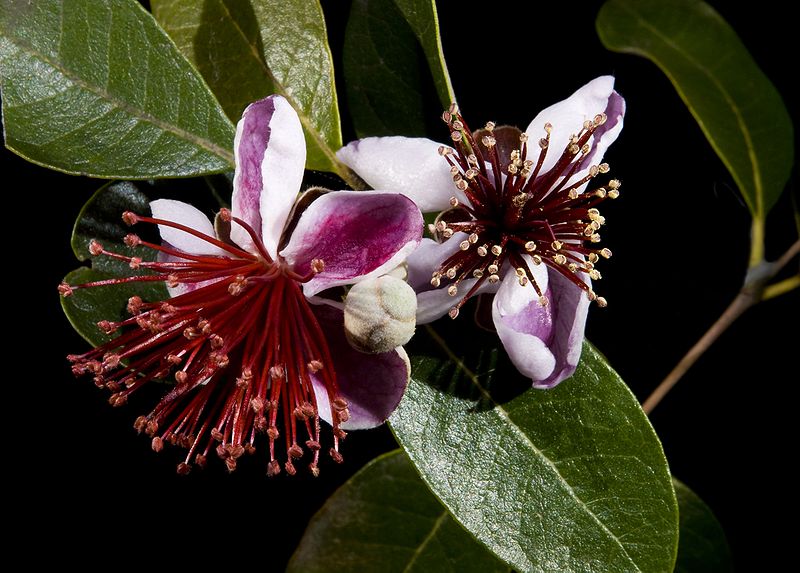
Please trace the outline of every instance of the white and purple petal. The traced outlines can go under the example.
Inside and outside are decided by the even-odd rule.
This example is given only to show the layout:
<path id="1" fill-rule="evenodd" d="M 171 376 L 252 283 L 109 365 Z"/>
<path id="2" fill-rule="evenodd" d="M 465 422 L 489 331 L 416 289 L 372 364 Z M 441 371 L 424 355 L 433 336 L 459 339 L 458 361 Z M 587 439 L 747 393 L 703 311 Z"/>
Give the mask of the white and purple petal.
<path id="1" fill-rule="evenodd" d="M 354 430 L 372 428 L 384 423 L 399 404 L 409 380 L 410 364 L 402 347 L 380 354 L 364 354 L 353 349 L 347 341 L 344 332 L 343 312 L 334 306 L 327 304 L 311 305 L 325 335 L 333 359 L 340 396 L 347 401 L 350 417 L 341 427 L 346 430 Z M 312 375 L 319 414 L 326 422 L 331 423 L 331 412 L 327 389 Z"/>
<path id="2" fill-rule="evenodd" d="M 216 240 L 216 235 L 213 225 L 207 216 L 194 206 L 180 201 L 167 199 L 160 199 L 150 202 L 152 217 L 183 225 L 211 238 Z M 225 251 L 212 243 L 185 231 L 165 225 L 158 225 L 159 231 L 163 241 L 178 249 L 190 254 L 201 255 L 226 255 Z"/>
<path id="3" fill-rule="evenodd" d="M 313 259 L 322 259 L 325 268 L 304 284 L 305 295 L 311 296 L 330 287 L 352 283 L 388 272 L 404 261 L 420 242 L 423 225 L 421 213 L 411 200 L 401 195 L 376 191 L 339 191 L 323 195 L 313 202 L 302 214 L 286 247 L 281 254 L 299 275 L 310 274 Z"/>
<path id="4" fill-rule="evenodd" d="M 600 163 L 606 150 L 616 139 L 622 129 L 625 110 L 625 101 L 614 89 L 614 76 L 601 76 L 591 81 L 579 89 L 566 99 L 550 106 L 538 114 L 525 131 L 534 142 L 545 136 L 544 125 L 549 122 L 553 127 L 546 156 L 541 172 L 546 172 L 551 169 L 569 143 L 570 137 L 581 130 L 584 121 L 593 119 L 597 114 L 605 113 L 607 117 L 606 122 L 597 128 L 590 141 L 593 145 L 592 149 L 580 166 L 573 179 L 578 180 L 591 165 Z"/>
<path id="5" fill-rule="evenodd" d="M 285 98 L 275 95 L 253 103 L 246 108 L 238 124 L 234 145 L 236 168 L 233 185 L 232 214 L 248 223 L 259 234 L 270 256 L 275 257 L 280 236 L 300 188 L 305 167 L 306 149 L 302 126 L 296 113 Z M 231 239 L 253 253 L 256 249 L 251 238 L 242 227 L 234 223 L 231 229 Z"/>
<path id="6" fill-rule="evenodd" d="M 456 196 L 460 201 L 464 200 L 463 193 L 455 187 L 448 162 L 437 152 L 441 144 L 426 138 L 395 137 L 370 137 L 352 142 L 337 152 L 337 158 L 353 170 L 374 189 L 382 189 L 403 194 L 413 200 L 422 212 L 441 211 L 449 207 L 450 197 Z"/>
<path id="7" fill-rule="evenodd" d="M 574 373 L 580 356 L 589 301 L 584 292 L 557 271 L 548 271 L 542 266 L 534 267 L 535 277 L 549 301 L 545 307 L 541 305 L 532 285 L 520 286 L 513 276 L 507 275 L 493 301 L 493 320 L 499 336 L 510 359 L 521 373 L 531 379 L 535 388 L 551 388 Z"/>

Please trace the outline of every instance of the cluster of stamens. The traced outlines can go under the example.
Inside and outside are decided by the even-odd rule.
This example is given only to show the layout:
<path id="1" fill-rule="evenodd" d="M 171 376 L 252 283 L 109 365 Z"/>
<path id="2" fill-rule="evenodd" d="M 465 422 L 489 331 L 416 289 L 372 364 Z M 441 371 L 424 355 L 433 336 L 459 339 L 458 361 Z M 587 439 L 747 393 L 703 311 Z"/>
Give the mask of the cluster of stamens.
<path id="1" fill-rule="evenodd" d="M 188 451 L 177 472 L 187 474 L 193 463 L 203 467 L 212 449 L 232 472 L 244 453 L 253 453 L 261 435 L 265 435 L 269 450 L 268 475 L 278 475 L 283 467 L 290 476 L 296 473 L 295 463 L 307 455 L 312 475 L 319 475 L 320 419 L 311 376 L 326 387 L 333 421 L 333 445 L 328 452 L 334 461 L 342 462 L 338 442 L 346 436 L 340 425 L 349 419 L 348 403 L 339 395 L 333 363 L 325 336 L 299 286 L 324 268 L 322 260 L 314 259 L 308 276 L 299 276 L 283 260 L 272 260 L 253 228 L 224 209 L 219 213 L 223 222 L 241 225 L 255 242 L 256 254 L 179 224 L 126 212 L 122 217 L 127 224 L 142 222 L 177 228 L 224 250 L 226 255 L 192 255 L 165 245 L 150 244 L 132 233 L 125 237 L 125 244 L 132 249 L 142 247 L 162 254 L 158 262 L 108 251 L 97 240 L 89 243 L 90 254 L 124 261 L 143 274 L 76 285 L 59 284 L 59 293 L 69 297 L 76 289 L 163 280 L 167 285 L 186 287 L 185 292 L 162 302 L 146 302 L 136 295 L 128 300 L 127 310 L 130 317 L 120 321 L 101 320 L 97 326 L 112 339 L 85 354 L 68 356 L 75 376 L 90 375 L 97 386 L 111 391 L 110 403 L 116 407 L 125 404 L 131 394 L 152 380 L 173 378 L 174 383 L 149 415 L 139 417 L 133 427 L 151 437 L 153 451 L 161 451 L 166 443 L 181 446 Z M 286 457 L 282 465 L 277 459 L 276 448 L 283 433 Z"/>
<path id="2" fill-rule="evenodd" d="M 544 124 L 544 137 L 537 142 L 538 156 L 531 151 L 527 134 L 513 128 L 498 128 L 490 121 L 479 134 L 470 130 L 454 104 L 442 117 L 450 130 L 455 149 L 441 145 L 439 152 L 448 163 L 455 187 L 466 197 L 466 204 L 455 197 L 450 198 L 451 209 L 441 214 L 430 230 L 438 238 L 446 241 L 458 233 L 464 234 L 457 251 L 445 260 L 432 274 L 431 284 L 435 289 L 447 283 L 448 295 L 457 296 L 462 281 L 476 279 L 465 294 L 450 310 L 449 315 L 455 318 L 464 302 L 486 282 L 497 283 L 508 272 L 514 272 L 521 286 L 532 285 L 541 305 L 549 304 L 547 298 L 534 277 L 531 266 L 544 264 L 565 276 L 601 307 L 607 305 L 606 299 L 596 294 L 584 276 L 596 281 L 602 277 L 596 266 L 600 258 L 611 258 L 611 251 L 606 248 L 596 248 L 605 219 L 596 207 L 601 201 L 618 198 L 620 182 L 614 178 L 601 187 L 581 192 L 582 188 L 599 175 L 609 173 L 609 164 L 590 165 L 585 175 L 577 177 L 576 173 L 585 171 L 594 145 L 590 141 L 594 132 L 608 120 L 604 113 L 584 122 L 581 130 L 572 136 L 552 168 L 541 171 L 550 147 L 552 124 Z M 513 130 L 518 146 L 509 150 L 500 150 L 499 130 Z"/>

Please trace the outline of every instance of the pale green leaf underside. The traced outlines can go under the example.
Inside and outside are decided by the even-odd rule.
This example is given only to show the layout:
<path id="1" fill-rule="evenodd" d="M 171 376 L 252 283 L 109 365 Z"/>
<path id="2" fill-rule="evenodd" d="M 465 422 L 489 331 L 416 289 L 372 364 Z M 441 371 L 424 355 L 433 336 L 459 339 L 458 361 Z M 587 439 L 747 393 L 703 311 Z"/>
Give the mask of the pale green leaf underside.
<path id="1" fill-rule="evenodd" d="M 509 570 L 457 524 L 421 480 L 405 454 L 398 450 L 375 459 L 363 468 L 331 496 L 311 521 L 287 569 L 287 573 L 341 573 L 379 571 L 383 573 L 501 573 Z"/>
<path id="2" fill-rule="evenodd" d="M 521 571 L 652 572 L 672 571 L 677 545 L 677 507 L 666 461 L 656 436 L 634 396 L 596 350 L 587 343 L 576 375 L 549 391 L 530 390 L 530 381 L 523 382 L 504 356 L 488 343 L 452 351 L 449 356 L 433 350 L 416 355 L 412 362 L 412 380 L 400 406 L 390 420 L 392 429 L 430 488 L 464 527 L 509 565 Z M 457 356 L 468 356 L 467 365 Z"/>
<path id="3" fill-rule="evenodd" d="M 151 4 L 154 15 L 183 53 L 197 68 L 211 87 L 231 120 L 236 122 L 249 103 L 275 93 L 285 96 L 297 111 L 303 124 L 308 148 L 307 165 L 309 169 L 336 171 L 340 169 L 334 153 L 343 145 L 334 79 L 334 71 L 323 14 L 318 0 L 261 0 L 253 2 L 234 0 L 152 0 Z"/>
<path id="4" fill-rule="evenodd" d="M 639 55 L 654 61 L 669 78 L 738 185 L 753 216 L 761 220 L 774 204 L 784 188 L 794 160 L 794 144 L 792 123 L 781 97 L 728 24 L 706 3 L 699 0 L 611 0 L 602 7 L 597 19 L 597 29 L 603 43 L 611 50 Z M 661 116 L 654 121 L 665 121 Z"/>
<path id="5" fill-rule="evenodd" d="M 0 78 L 6 146 L 33 162 L 62 171 L 99 177 L 132 179 L 189 176 L 230 170 L 233 166 L 233 127 L 198 73 L 193 69 L 151 17 L 135 0 L 115 0 L 108 2 L 86 2 L 63 0 L 3 0 L 0 15 Z"/>

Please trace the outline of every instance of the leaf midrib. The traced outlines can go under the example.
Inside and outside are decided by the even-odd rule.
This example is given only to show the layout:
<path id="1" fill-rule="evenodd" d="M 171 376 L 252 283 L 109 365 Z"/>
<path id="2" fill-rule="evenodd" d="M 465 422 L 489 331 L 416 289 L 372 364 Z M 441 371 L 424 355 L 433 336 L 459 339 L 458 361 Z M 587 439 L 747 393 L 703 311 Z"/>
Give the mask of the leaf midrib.
<path id="1" fill-rule="evenodd" d="M 408 573 L 422 552 L 433 539 L 438 531 L 444 523 L 449 514 L 446 509 L 435 521 L 431 530 L 428 534 L 416 548 L 410 560 L 403 570 L 403 573 Z"/>
<path id="2" fill-rule="evenodd" d="M 723 86 L 706 67 L 693 58 L 678 45 L 652 25 L 637 12 L 625 4 L 619 3 L 620 9 L 632 15 L 638 24 L 649 31 L 666 45 L 702 72 L 719 91 L 735 116 L 743 138 L 752 169 L 755 200 L 755 214 L 763 218 L 763 186 L 760 169 L 760 165 L 754 149 L 751 134 L 737 105 Z M 738 179 L 737 171 L 721 151 L 702 119 L 689 104 L 677 82 L 671 81 L 681 95 L 701 128 L 706 134 L 711 144 L 730 172 Z M 654 61 L 672 81 L 673 77 L 654 55 L 643 49 L 639 49 Z M 744 193 L 745 199 L 748 200 L 748 194 Z"/>
<path id="3" fill-rule="evenodd" d="M 243 43 L 248 47 L 253 57 L 254 58 L 280 94 L 289 101 L 295 110 L 306 133 L 310 135 L 318 147 L 330 162 L 335 166 L 339 165 L 339 161 L 333 151 L 313 124 L 308 116 L 297 102 L 287 91 L 283 83 L 279 81 L 262 57 L 263 56 L 252 43 L 249 42 L 246 35 L 233 17 L 224 2 L 218 0 L 218 3 L 223 10 L 241 38 Z M 259 35 L 261 31 L 259 28 Z"/>
<path id="4" fill-rule="evenodd" d="M 543 459 L 561 481 L 570 495 L 575 501 L 619 547 L 635 570 L 641 572 L 638 565 L 629 554 L 625 546 L 614 533 L 609 530 L 602 521 L 581 498 L 577 495 L 569 482 L 562 476 L 554 462 L 537 447 L 526 434 L 510 417 L 507 411 L 498 403 L 494 399 L 490 393 L 485 389 L 476 376 L 457 355 L 455 355 L 446 343 L 431 326 L 426 326 L 427 331 L 458 368 L 460 368 L 487 401 L 493 405 L 492 409 L 514 432 L 537 456 Z"/>
<path id="5" fill-rule="evenodd" d="M 68 80 L 79 87 L 98 96 L 116 107 L 141 121 L 152 124 L 163 131 L 168 132 L 215 155 L 233 167 L 234 159 L 233 153 L 210 141 L 184 129 L 160 119 L 139 108 L 119 99 L 106 90 L 88 83 L 78 75 L 61 64 L 13 36 L 6 35 L 10 42 L 19 49 L 55 69 Z M 10 110 L 16 106 L 9 105 Z"/>

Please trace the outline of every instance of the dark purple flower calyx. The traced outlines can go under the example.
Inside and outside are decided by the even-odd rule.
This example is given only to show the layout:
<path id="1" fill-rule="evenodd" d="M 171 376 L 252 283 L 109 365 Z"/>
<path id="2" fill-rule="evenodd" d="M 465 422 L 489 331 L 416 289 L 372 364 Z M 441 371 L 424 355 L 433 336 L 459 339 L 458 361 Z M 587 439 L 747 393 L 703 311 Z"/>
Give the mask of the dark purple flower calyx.
<path id="1" fill-rule="evenodd" d="M 443 113 L 443 119 L 450 129 L 455 150 L 441 145 L 439 152 L 449 164 L 456 189 L 467 201 L 451 198 L 451 208 L 440 215 L 432 229 L 437 237 L 448 239 L 458 232 L 467 234 L 457 250 L 432 273 L 431 284 L 435 289 L 445 284 L 451 297 L 458 296 L 460 283 L 467 279 L 477 279 L 450 310 L 449 315 L 455 319 L 463 303 L 487 282 L 494 284 L 500 281 L 504 273 L 514 272 L 521 286 L 531 283 L 543 307 L 548 301 L 534 277 L 531 266 L 543 264 L 566 277 L 601 307 L 607 305 L 605 298 L 596 295 L 589 280 L 602 278 L 595 266 L 601 258 L 610 258 L 610 249 L 594 247 L 600 240 L 599 230 L 606 221 L 597 208 L 602 201 L 619 197 L 620 182 L 614 178 L 598 188 L 583 190 L 597 175 L 609 173 L 608 163 L 588 166 L 592 156 L 593 134 L 608 118 L 602 113 L 584 122 L 581 130 L 572 136 L 564 150 L 550 150 L 551 124 L 544 124 L 544 137 L 531 146 L 527 134 L 515 128 L 497 127 L 490 121 L 480 132 L 472 133 L 456 106 Z M 553 167 L 547 170 L 541 169 L 548 153 L 560 154 Z"/>

